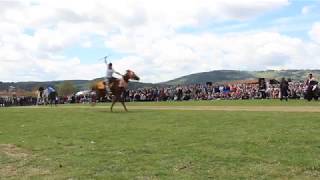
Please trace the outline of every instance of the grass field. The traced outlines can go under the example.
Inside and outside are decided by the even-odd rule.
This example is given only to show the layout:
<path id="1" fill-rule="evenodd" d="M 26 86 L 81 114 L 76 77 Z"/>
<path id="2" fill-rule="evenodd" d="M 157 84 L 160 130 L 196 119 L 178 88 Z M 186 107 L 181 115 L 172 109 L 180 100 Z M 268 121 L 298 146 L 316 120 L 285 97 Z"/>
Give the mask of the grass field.
<path id="1" fill-rule="evenodd" d="M 85 105 L 68 105 L 49 108 L 36 107 L 28 108 L 0 108 L 0 179 L 320 179 L 320 113 L 312 112 L 253 111 L 255 112 L 237 110 L 229 111 L 205 109 L 201 111 L 188 110 L 171 110 L 167 107 L 219 107 L 261 107 L 306 108 L 320 108 L 320 102 L 291 101 L 291 102 L 268 101 L 223 101 L 151 103 L 129 103 L 129 112 L 125 113 L 120 109 L 116 109 L 116 113 L 109 113 L 108 104 L 102 104 L 92 107 Z M 168 108 L 160 110 L 156 108 L 151 110 L 143 107 L 160 107 L 161 105 Z"/>

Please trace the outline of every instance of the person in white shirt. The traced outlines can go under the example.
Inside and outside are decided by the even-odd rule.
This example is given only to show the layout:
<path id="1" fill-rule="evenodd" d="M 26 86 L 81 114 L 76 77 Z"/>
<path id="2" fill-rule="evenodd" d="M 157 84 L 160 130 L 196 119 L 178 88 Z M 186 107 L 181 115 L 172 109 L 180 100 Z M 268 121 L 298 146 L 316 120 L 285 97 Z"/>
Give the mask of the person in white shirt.
<path id="1" fill-rule="evenodd" d="M 105 81 L 107 89 L 107 90 L 110 94 L 110 87 L 112 84 L 117 78 L 113 77 L 113 75 L 114 73 L 119 75 L 121 76 L 123 75 L 113 69 L 112 64 L 112 63 L 107 64 L 106 60 L 105 62 L 107 66 L 106 76 Z"/>

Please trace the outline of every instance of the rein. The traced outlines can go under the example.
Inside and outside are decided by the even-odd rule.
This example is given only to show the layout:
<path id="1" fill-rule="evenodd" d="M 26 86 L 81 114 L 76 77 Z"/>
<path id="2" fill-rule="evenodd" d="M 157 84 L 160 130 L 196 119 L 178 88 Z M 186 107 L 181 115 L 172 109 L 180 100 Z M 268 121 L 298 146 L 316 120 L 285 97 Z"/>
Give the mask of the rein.
<path id="1" fill-rule="evenodd" d="M 125 74 L 123 77 L 124 80 L 127 84 L 129 82 L 129 78 L 130 79 L 128 74 Z"/>

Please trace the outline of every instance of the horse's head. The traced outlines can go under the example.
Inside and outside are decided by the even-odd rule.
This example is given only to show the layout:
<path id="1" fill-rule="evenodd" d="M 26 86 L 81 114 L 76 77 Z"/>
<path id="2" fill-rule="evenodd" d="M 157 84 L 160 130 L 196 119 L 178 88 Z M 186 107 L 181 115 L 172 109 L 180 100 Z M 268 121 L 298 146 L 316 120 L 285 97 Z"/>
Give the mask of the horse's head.
<path id="1" fill-rule="evenodd" d="M 129 77 L 127 78 L 129 79 L 136 80 L 140 80 L 140 79 L 133 71 L 129 70 L 127 70 L 125 76 Z"/>

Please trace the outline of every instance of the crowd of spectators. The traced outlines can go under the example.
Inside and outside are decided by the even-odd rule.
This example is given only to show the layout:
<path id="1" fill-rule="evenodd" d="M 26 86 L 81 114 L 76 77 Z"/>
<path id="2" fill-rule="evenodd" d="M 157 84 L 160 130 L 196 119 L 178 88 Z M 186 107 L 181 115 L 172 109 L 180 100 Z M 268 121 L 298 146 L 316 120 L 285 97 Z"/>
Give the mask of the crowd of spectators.
<path id="1" fill-rule="evenodd" d="M 220 85 L 204 84 L 200 84 L 181 86 L 158 87 L 148 88 L 142 88 L 134 90 L 128 90 L 124 95 L 126 100 L 131 102 L 136 101 L 177 101 L 200 100 L 218 100 L 259 99 L 278 99 L 280 96 L 280 84 L 266 84 L 266 88 L 262 90 L 258 83 L 240 83 L 238 84 L 228 84 Z M 0 97 L 0 107 L 9 106 L 19 106 L 36 105 L 37 101 L 36 97 Z M 303 82 L 289 82 L 289 90 L 288 94 L 290 99 L 304 99 L 305 95 L 305 86 Z M 91 99 L 90 93 L 79 96 L 73 95 L 66 97 L 60 97 L 56 100 L 58 100 L 58 104 L 73 103 L 89 103 Z"/>
<path id="2" fill-rule="evenodd" d="M 247 99 L 278 99 L 280 95 L 280 88 L 279 84 L 267 84 L 266 89 L 262 90 L 259 86 L 259 84 L 243 84 L 221 85 L 206 85 L 196 84 L 198 85 L 178 86 L 174 86 L 163 88 L 145 88 L 134 90 L 127 91 L 126 98 L 127 101 L 171 101 L 194 100 L 224 100 Z M 304 83 L 300 82 L 289 82 L 289 98 L 294 99 L 304 99 L 304 92 L 305 88 Z M 265 94 L 265 96 L 262 95 Z"/>
<path id="3" fill-rule="evenodd" d="M 26 106 L 35 105 L 37 101 L 37 99 L 36 97 L 26 96 L 28 97 L 23 96 L 19 97 L 15 97 L 3 96 L 5 97 L 0 97 L 0 107 L 4 107 L 17 106 Z"/>

